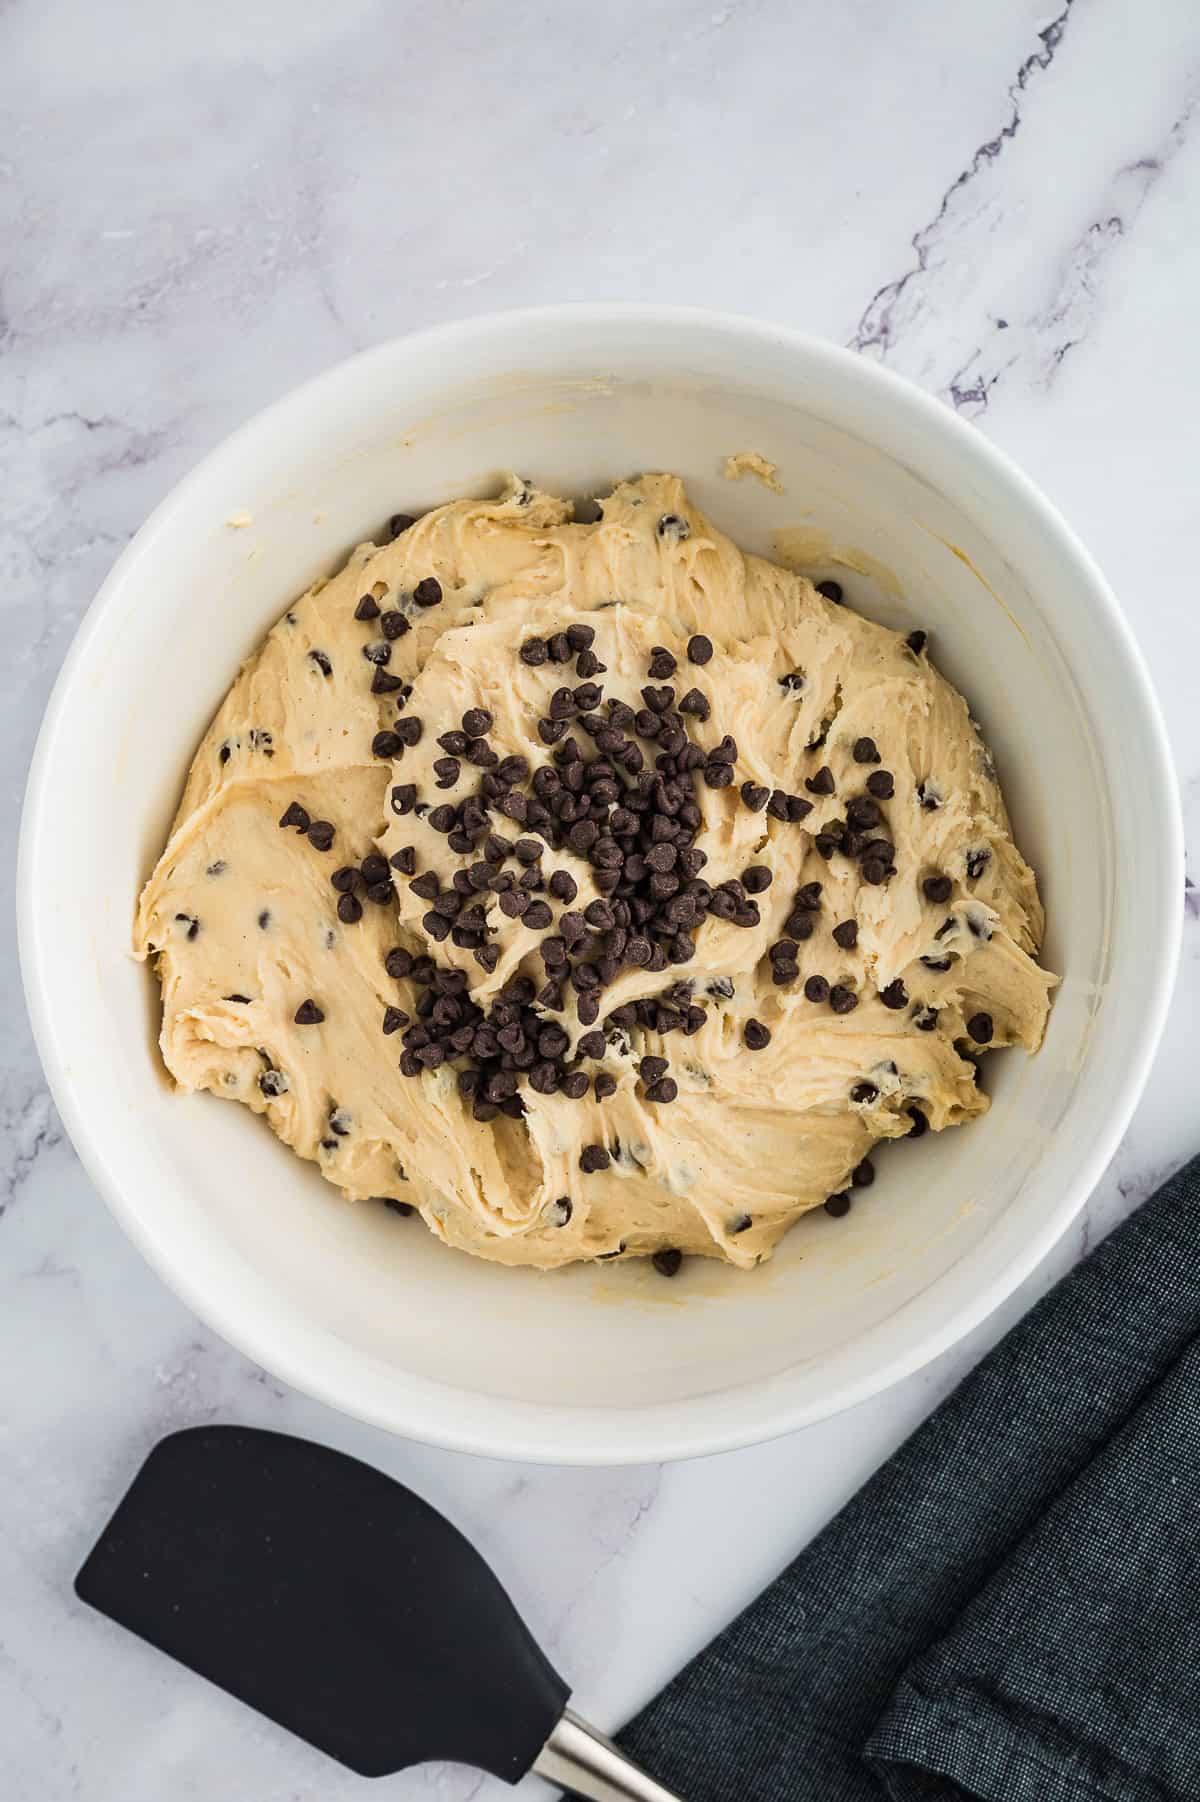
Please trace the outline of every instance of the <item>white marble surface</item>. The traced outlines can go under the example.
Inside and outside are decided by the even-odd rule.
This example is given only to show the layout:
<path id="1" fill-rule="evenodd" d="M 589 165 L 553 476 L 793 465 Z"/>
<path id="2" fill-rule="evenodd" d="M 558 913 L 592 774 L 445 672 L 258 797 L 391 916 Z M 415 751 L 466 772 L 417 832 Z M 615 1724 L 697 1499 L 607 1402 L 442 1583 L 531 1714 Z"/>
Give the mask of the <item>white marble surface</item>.
<path id="1" fill-rule="evenodd" d="M 788 5 L 785 0 L 620 0 L 600 10 L 549 1 L 309 5 L 250 0 L 238 8 L 15 0 L 0 20 L 4 131 L 0 318 L 2 877 L 9 898 L 21 788 L 40 713 L 75 624 L 121 545 L 195 458 L 268 399 L 358 346 L 442 318 L 523 302 L 609 296 L 709 303 L 804 325 L 918 379 L 1018 458 L 1081 530 L 1121 595 L 1157 679 L 1182 779 L 1194 860 L 1200 840 L 1200 613 L 1195 594 L 1200 268 L 1200 18 L 1190 0 L 1078 0 L 1057 16 L 1029 0 Z M 6 908 L 0 1053 L 0 1789 L 7 1802 L 346 1802 L 365 1786 L 81 1609 L 69 1591 L 73 1570 L 137 1460 L 166 1429 L 216 1418 L 268 1423 L 329 1440 L 404 1476 L 478 1538 L 595 1718 L 614 1725 L 781 1566 L 1020 1310 L 1200 1142 L 1194 1076 L 1200 1001 L 1200 894 L 1193 894 L 1177 1001 L 1145 1102 L 1085 1218 L 999 1320 L 887 1397 L 791 1440 L 698 1465 L 608 1473 L 505 1468 L 396 1443 L 292 1395 L 199 1327 L 127 1245 L 83 1175 L 51 1109 L 25 1023 Z M 459 1770 L 397 1778 L 387 1794 L 452 1798 L 505 1793 Z"/>

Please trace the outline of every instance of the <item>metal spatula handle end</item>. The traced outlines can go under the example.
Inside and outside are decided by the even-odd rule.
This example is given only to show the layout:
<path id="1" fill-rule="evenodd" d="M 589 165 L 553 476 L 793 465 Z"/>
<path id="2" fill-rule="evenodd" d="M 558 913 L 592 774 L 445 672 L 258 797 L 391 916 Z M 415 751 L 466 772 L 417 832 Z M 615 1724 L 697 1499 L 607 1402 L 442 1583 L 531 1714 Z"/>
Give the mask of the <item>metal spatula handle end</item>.
<path id="1" fill-rule="evenodd" d="M 535 1762 L 532 1771 L 588 1802 L 683 1802 L 680 1798 L 645 1774 L 612 1743 L 567 1708 Z"/>

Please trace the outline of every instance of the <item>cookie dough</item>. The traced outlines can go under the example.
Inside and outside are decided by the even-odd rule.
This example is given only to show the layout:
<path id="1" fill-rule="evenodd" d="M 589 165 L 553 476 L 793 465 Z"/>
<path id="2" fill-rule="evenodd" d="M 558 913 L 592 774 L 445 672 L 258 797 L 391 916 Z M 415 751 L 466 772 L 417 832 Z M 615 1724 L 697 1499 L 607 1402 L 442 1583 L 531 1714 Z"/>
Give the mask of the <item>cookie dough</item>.
<path id="1" fill-rule="evenodd" d="M 341 572 L 295 601 L 236 679 L 196 754 L 170 838 L 137 907 L 135 946 L 162 981 L 162 1056 L 179 1086 L 242 1102 L 350 1199 L 386 1198 L 452 1245 L 502 1263 L 544 1266 L 651 1253 L 669 1274 L 683 1252 L 755 1265 L 807 1209 L 844 1212 L 876 1142 L 965 1123 L 987 1109 L 976 1062 L 985 1047 L 1039 1047 L 1054 979 L 1036 963 L 1044 921 L 1033 874 L 1014 845 L 992 762 L 961 697 L 931 666 L 922 632 L 905 637 L 868 622 L 799 575 L 744 553 L 691 507 L 678 478 L 658 474 L 618 485 L 592 524 L 574 523 L 571 505 L 513 479 L 497 501 L 464 500 L 392 524 L 389 543 L 360 545 Z"/>

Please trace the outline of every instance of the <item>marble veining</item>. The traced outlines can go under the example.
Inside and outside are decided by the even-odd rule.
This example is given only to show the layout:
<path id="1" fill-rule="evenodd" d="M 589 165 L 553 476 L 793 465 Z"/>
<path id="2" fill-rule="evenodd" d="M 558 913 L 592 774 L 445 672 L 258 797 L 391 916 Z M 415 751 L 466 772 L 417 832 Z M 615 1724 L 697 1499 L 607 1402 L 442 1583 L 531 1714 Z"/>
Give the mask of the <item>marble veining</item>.
<path id="1" fill-rule="evenodd" d="M 401 1475 L 477 1538 L 595 1719 L 614 1725 L 769 1579 L 1028 1305 L 1197 1146 L 1193 1075 L 1200 1004 L 1200 717 L 1194 704 L 1200 617 L 1194 602 L 1197 340 L 1200 18 L 1186 0 L 1162 0 L 1132 17 L 1120 0 L 980 7 L 823 7 L 750 0 L 700 7 L 617 0 L 599 23 L 542 0 L 518 10 L 482 0 L 442 9 L 360 0 L 329 10 L 258 0 L 236 13 L 82 8 L 76 0 L 15 0 L 0 20 L 0 89 L 9 126 L 0 219 L 6 254 L 0 278 L 0 566 L 4 1014 L 0 1015 L 0 1574 L 0 1700 L 5 1802 L 350 1802 L 363 1785 L 78 1607 L 69 1579 L 140 1455 L 172 1427 L 230 1417 L 315 1435 Z M 40 715 L 79 618 L 113 560 L 152 507 L 202 453 L 258 407 L 336 358 L 399 331 L 495 306 L 606 296 L 707 303 L 803 325 L 911 376 L 1011 452 L 1062 507 L 1116 585 L 1158 684 L 1181 776 L 1190 854 L 1180 986 L 1146 1098 L 1087 1211 L 1018 1295 L 970 1339 L 888 1395 L 800 1436 L 698 1465 L 606 1472 L 508 1467 L 398 1443 L 295 1395 L 201 1328 L 143 1264 L 93 1192 L 51 1107 L 20 1002 L 10 904 L 21 789 Z M 468 1772 L 428 1769 L 397 1779 L 388 1793 L 457 1802 L 507 1793 Z"/>

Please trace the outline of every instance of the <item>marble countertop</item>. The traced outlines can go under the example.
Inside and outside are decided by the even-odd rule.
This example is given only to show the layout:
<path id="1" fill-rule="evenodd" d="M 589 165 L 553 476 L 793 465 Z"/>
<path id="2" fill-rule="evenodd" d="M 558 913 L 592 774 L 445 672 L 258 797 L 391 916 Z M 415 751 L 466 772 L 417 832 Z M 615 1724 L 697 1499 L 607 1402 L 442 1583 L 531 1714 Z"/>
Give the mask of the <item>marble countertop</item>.
<path id="1" fill-rule="evenodd" d="M 915 378 L 1016 457 L 1081 531 L 1120 595 L 1156 678 L 1180 771 L 1196 882 L 1200 823 L 1200 611 L 1194 593 L 1199 414 L 1200 17 L 1188 0 L 1070 4 L 789 6 L 784 0 L 618 1 L 606 10 L 474 0 L 439 8 L 358 0 L 329 9 L 255 0 L 237 10 L 17 0 L 0 21 L 0 82 L 6 117 L 0 319 L 2 878 L 10 898 L 21 789 L 39 718 L 75 625 L 110 564 L 152 506 L 201 454 L 253 411 L 351 350 L 434 320 L 533 301 L 613 297 L 700 302 L 802 325 Z M 615 1726 L 788 1559 L 1024 1307 L 1200 1142 L 1194 1094 L 1200 995 L 1200 891 L 1190 890 L 1180 988 L 1145 1101 L 1085 1216 L 1000 1317 L 907 1383 L 845 1416 L 779 1443 L 693 1465 L 603 1472 L 506 1467 L 401 1444 L 288 1392 L 198 1325 L 127 1244 L 81 1171 L 51 1107 L 22 1011 L 9 906 L 0 951 L 7 1007 L 0 1021 L 0 1719 L 6 1802 L 350 1802 L 365 1786 L 132 1640 L 118 1643 L 72 1599 L 70 1577 L 139 1457 L 167 1429 L 224 1417 L 325 1439 L 401 1475 L 477 1538 L 597 1723 Z M 508 1793 L 463 1771 L 426 1769 L 392 1781 L 388 1794 L 459 1798 Z"/>

